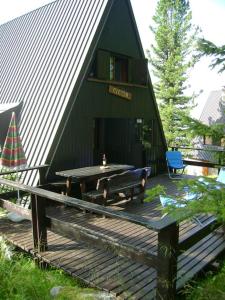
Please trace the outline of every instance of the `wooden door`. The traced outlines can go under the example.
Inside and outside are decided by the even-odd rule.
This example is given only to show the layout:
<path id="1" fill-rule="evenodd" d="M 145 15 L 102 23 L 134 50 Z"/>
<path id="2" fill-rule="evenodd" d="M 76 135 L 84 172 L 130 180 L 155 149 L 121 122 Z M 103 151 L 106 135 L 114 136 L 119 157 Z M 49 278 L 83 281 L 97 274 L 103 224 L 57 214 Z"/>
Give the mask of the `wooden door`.
<path id="1" fill-rule="evenodd" d="M 140 131 L 136 119 L 109 118 L 95 120 L 94 159 L 95 164 L 101 163 L 102 157 L 105 152 L 108 163 L 113 163 L 130 164 L 139 167 L 143 166 L 143 149 L 140 137 Z"/>

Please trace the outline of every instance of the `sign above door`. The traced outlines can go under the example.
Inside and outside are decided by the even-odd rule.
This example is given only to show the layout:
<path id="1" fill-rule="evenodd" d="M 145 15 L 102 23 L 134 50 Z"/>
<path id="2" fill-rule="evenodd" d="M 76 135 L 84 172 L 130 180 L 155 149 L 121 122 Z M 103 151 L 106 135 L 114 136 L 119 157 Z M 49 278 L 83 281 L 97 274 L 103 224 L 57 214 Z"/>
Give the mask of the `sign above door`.
<path id="1" fill-rule="evenodd" d="M 132 95 L 131 93 L 124 90 L 123 90 L 111 85 L 109 85 L 109 93 L 125 99 L 130 100 L 132 99 Z"/>

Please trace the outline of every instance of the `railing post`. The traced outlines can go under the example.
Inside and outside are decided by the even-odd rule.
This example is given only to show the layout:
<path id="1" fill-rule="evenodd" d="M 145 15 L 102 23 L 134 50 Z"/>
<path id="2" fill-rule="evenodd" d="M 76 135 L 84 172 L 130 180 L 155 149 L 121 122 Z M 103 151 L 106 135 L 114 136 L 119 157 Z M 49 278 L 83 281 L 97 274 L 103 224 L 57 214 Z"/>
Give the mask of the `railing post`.
<path id="1" fill-rule="evenodd" d="M 47 250 L 47 224 L 46 220 L 45 203 L 45 199 L 36 195 L 31 194 L 31 200 L 32 220 L 33 238 L 34 250 L 35 248 L 38 252 L 42 252 L 46 250 Z"/>
<path id="2" fill-rule="evenodd" d="M 220 166 L 221 166 L 222 162 L 221 156 L 223 155 L 221 153 L 223 152 L 219 152 L 218 161 L 219 166 Z M 219 167 L 218 170 L 218 175 L 219 173 L 221 168 Z"/>
<path id="3" fill-rule="evenodd" d="M 39 168 L 38 173 L 39 171 L 39 185 L 44 185 L 42 184 L 46 183 L 46 168 Z"/>
<path id="4" fill-rule="evenodd" d="M 157 275 L 157 279 L 156 300 L 175 300 L 176 290 L 177 266 L 178 243 L 179 235 L 179 227 L 175 221 L 174 223 L 160 230 L 158 234 L 158 260 Z"/>

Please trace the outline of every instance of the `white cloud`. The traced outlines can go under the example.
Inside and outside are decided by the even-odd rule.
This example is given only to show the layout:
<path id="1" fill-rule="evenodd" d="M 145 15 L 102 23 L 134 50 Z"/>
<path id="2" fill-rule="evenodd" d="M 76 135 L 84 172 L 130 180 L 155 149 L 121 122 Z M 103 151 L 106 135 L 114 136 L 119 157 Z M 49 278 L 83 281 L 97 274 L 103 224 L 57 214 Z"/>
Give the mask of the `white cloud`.
<path id="1" fill-rule="evenodd" d="M 192 11 L 193 18 L 193 22 L 201 27 L 203 36 L 207 39 L 219 45 L 221 44 L 225 44 L 224 27 L 225 29 L 225 0 L 223 4 L 218 1 L 214 0 L 191 0 L 190 4 Z"/>

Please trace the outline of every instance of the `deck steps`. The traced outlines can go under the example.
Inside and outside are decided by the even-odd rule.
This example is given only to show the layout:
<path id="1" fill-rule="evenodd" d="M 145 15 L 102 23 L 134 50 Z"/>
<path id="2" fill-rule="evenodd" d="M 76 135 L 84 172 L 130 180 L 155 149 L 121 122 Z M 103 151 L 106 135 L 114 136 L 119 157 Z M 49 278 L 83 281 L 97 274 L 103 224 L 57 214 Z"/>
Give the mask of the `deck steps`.
<path id="1" fill-rule="evenodd" d="M 8 241 L 28 252 L 40 258 L 49 264 L 61 269 L 75 277 L 79 278 L 90 285 L 109 292 L 119 299 L 146 299 L 150 300 L 155 298 L 156 277 L 156 271 L 152 268 L 146 266 L 135 262 L 130 259 L 118 256 L 108 251 L 93 246 L 91 247 L 82 242 L 77 242 L 52 232 L 48 232 L 48 251 L 38 254 L 34 252 L 32 242 L 32 235 L 30 222 L 26 221 L 18 224 L 12 222 L 5 218 L 0 218 L 0 235 L 4 235 Z M 177 289 L 181 288 L 190 279 L 210 262 L 215 259 L 218 254 L 225 250 L 225 241 L 224 236 L 214 231 L 197 243 L 191 248 L 180 255 L 178 259 L 178 272 Z M 94 224 L 99 228 L 99 224 L 105 225 L 109 219 L 94 220 L 94 216 L 83 216 L 81 223 L 87 218 L 91 227 Z M 127 236 L 127 240 L 133 241 L 133 236 L 128 226 Z M 152 249 L 150 244 L 145 241 L 140 245 L 147 249 Z M 69 220 L 71 213 L 68 211 L 66 215 L 68 220 L 72 221 L 72 216 Z M 109 227 L 99 229 L 107 232 L 109 232 Z M 141 241 L 144 237 L 144 231 L 137 243 Z M 192 230 L 197 226 L 194 223 Z M 140 231 L 138 228 L 136 234 Z M 113 233 L 117 236 L 117 232 Z M 92 220 L 93 224 L 89 221 Z"/>

